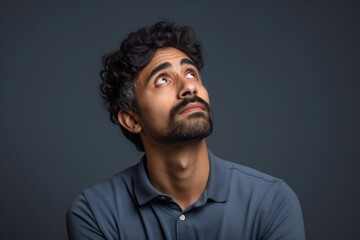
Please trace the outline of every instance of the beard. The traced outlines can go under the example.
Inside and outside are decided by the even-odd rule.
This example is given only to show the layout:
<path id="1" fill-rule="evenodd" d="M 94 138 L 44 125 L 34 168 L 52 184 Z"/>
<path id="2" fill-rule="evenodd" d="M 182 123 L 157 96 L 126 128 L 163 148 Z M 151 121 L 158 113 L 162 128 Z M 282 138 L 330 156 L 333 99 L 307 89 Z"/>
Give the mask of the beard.
<path id="1" fill-rule="evenodd" d="M 196 95 L 186 98 L 181 102 L 177 105 L 172 108 L 170 112 L 168 129 L 166 134 L 158 138 L 159 141 L 163 143 L 169 143 L 182 142 L 192 140 L 200 140 L 210 135 L 213 128 L 212 115 L 210 105 L 205 101 Z M 182 108 L 188 104 L 193 102 L 197 102 L 202 104 L 205 108 L 205 112 L 195 112 L 188 115 L 185 119 L 178 115 Z"/>

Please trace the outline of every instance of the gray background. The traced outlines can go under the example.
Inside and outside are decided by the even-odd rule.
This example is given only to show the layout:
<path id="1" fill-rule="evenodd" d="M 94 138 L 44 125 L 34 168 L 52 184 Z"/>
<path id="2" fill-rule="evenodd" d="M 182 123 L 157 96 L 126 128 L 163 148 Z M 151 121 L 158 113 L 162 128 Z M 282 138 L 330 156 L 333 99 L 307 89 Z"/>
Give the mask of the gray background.
<path id="1" fill-rule="evenodd" d="M 1 1 L 0 128 L 0 239 L 66 239 L 65 213 L 69 204 L 81 190 L 107 178 L 138 161 L 141 156 L 122 135 L 118 127 L 110 123 L 98 93 L 100 61 L 103 54 L 116 48 L 127 33 L 160 20 L 169 20 L 192 26 L 203 43 L 205 66 L 202 75 L 209 92 L 214 113 L 215 130 L 208 140 L 209 147 L 220 156 L 284 179 L 297 193 L 303 207 L 307 239 L 360 239 L 359 217 L 360 103 L 359 65 L 360 61 L 360 32 L 359 1 L 221 1 L 208 1 L 200 3 L 193 1 L 58 1 Z"/>

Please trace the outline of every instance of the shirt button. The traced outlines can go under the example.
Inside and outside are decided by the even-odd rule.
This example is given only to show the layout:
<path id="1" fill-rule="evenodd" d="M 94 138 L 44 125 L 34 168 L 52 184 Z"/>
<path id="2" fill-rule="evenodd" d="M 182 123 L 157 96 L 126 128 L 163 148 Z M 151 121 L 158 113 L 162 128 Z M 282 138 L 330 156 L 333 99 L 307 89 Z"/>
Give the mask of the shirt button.
<path id="1" fill-rule="evenodd" d="M 185 219 L 185 215 L 182 215 L 178 218 L 182 221 L 186 220 Z"/>

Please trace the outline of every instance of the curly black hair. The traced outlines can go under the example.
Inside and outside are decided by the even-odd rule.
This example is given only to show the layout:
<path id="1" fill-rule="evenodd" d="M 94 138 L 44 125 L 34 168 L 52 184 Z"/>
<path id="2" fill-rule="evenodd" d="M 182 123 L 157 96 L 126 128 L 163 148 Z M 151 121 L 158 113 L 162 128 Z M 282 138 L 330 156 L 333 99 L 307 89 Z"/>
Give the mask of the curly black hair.
<path id="1" fill-rule="evenodd" d="M 192 28 L 186 26 L 182 27 L 178 27 L 174 23 L 162 22 L 158 22 L 152 26 L 142 28 L 135 32 L 130 33 L 126 39 L 122 43 L 119 50 L 103 56 L 102 62 L 103 64 L 103 69 L 100 73 L 102 81 L 100 85 L 100 91 L 106 107 L 110 114 L 110 118 L 113 123 L 119 124 L 126 138 L 135 144 L 139 151 L 144 151 L 144 147 L 138 134 L 134 134 L 128 131 L 118 123 L 117 116 L 120 110 L 132 110 L 136 112 L 141 112 L 136 100 L 135 87 L 135 80 L 139 72 L 148 65 L 157 49 L 165 47 L 174 47 L 185 53 L 194 63 L 199 70 L 203 67 L 203 62 L 201 52 L 201 43 L 195 38 L 195 34 Z"/>

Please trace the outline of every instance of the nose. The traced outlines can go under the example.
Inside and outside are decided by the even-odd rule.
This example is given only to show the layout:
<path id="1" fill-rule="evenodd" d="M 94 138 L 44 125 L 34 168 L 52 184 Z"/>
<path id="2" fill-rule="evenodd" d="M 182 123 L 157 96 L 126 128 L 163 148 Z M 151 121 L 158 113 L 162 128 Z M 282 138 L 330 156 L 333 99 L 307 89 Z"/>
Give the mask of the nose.
<path id="1" fill-rule="evenodd" d="M 194 80 L 187 79 L 185 78 L 180 79 L 182 80 L 178 79 L 181 81 L 179 93 L 179 98 L 185 98 L 193 95 L 197 95 L 198 93 L 197 89 L 196 84 L 194 81 Z"/>

